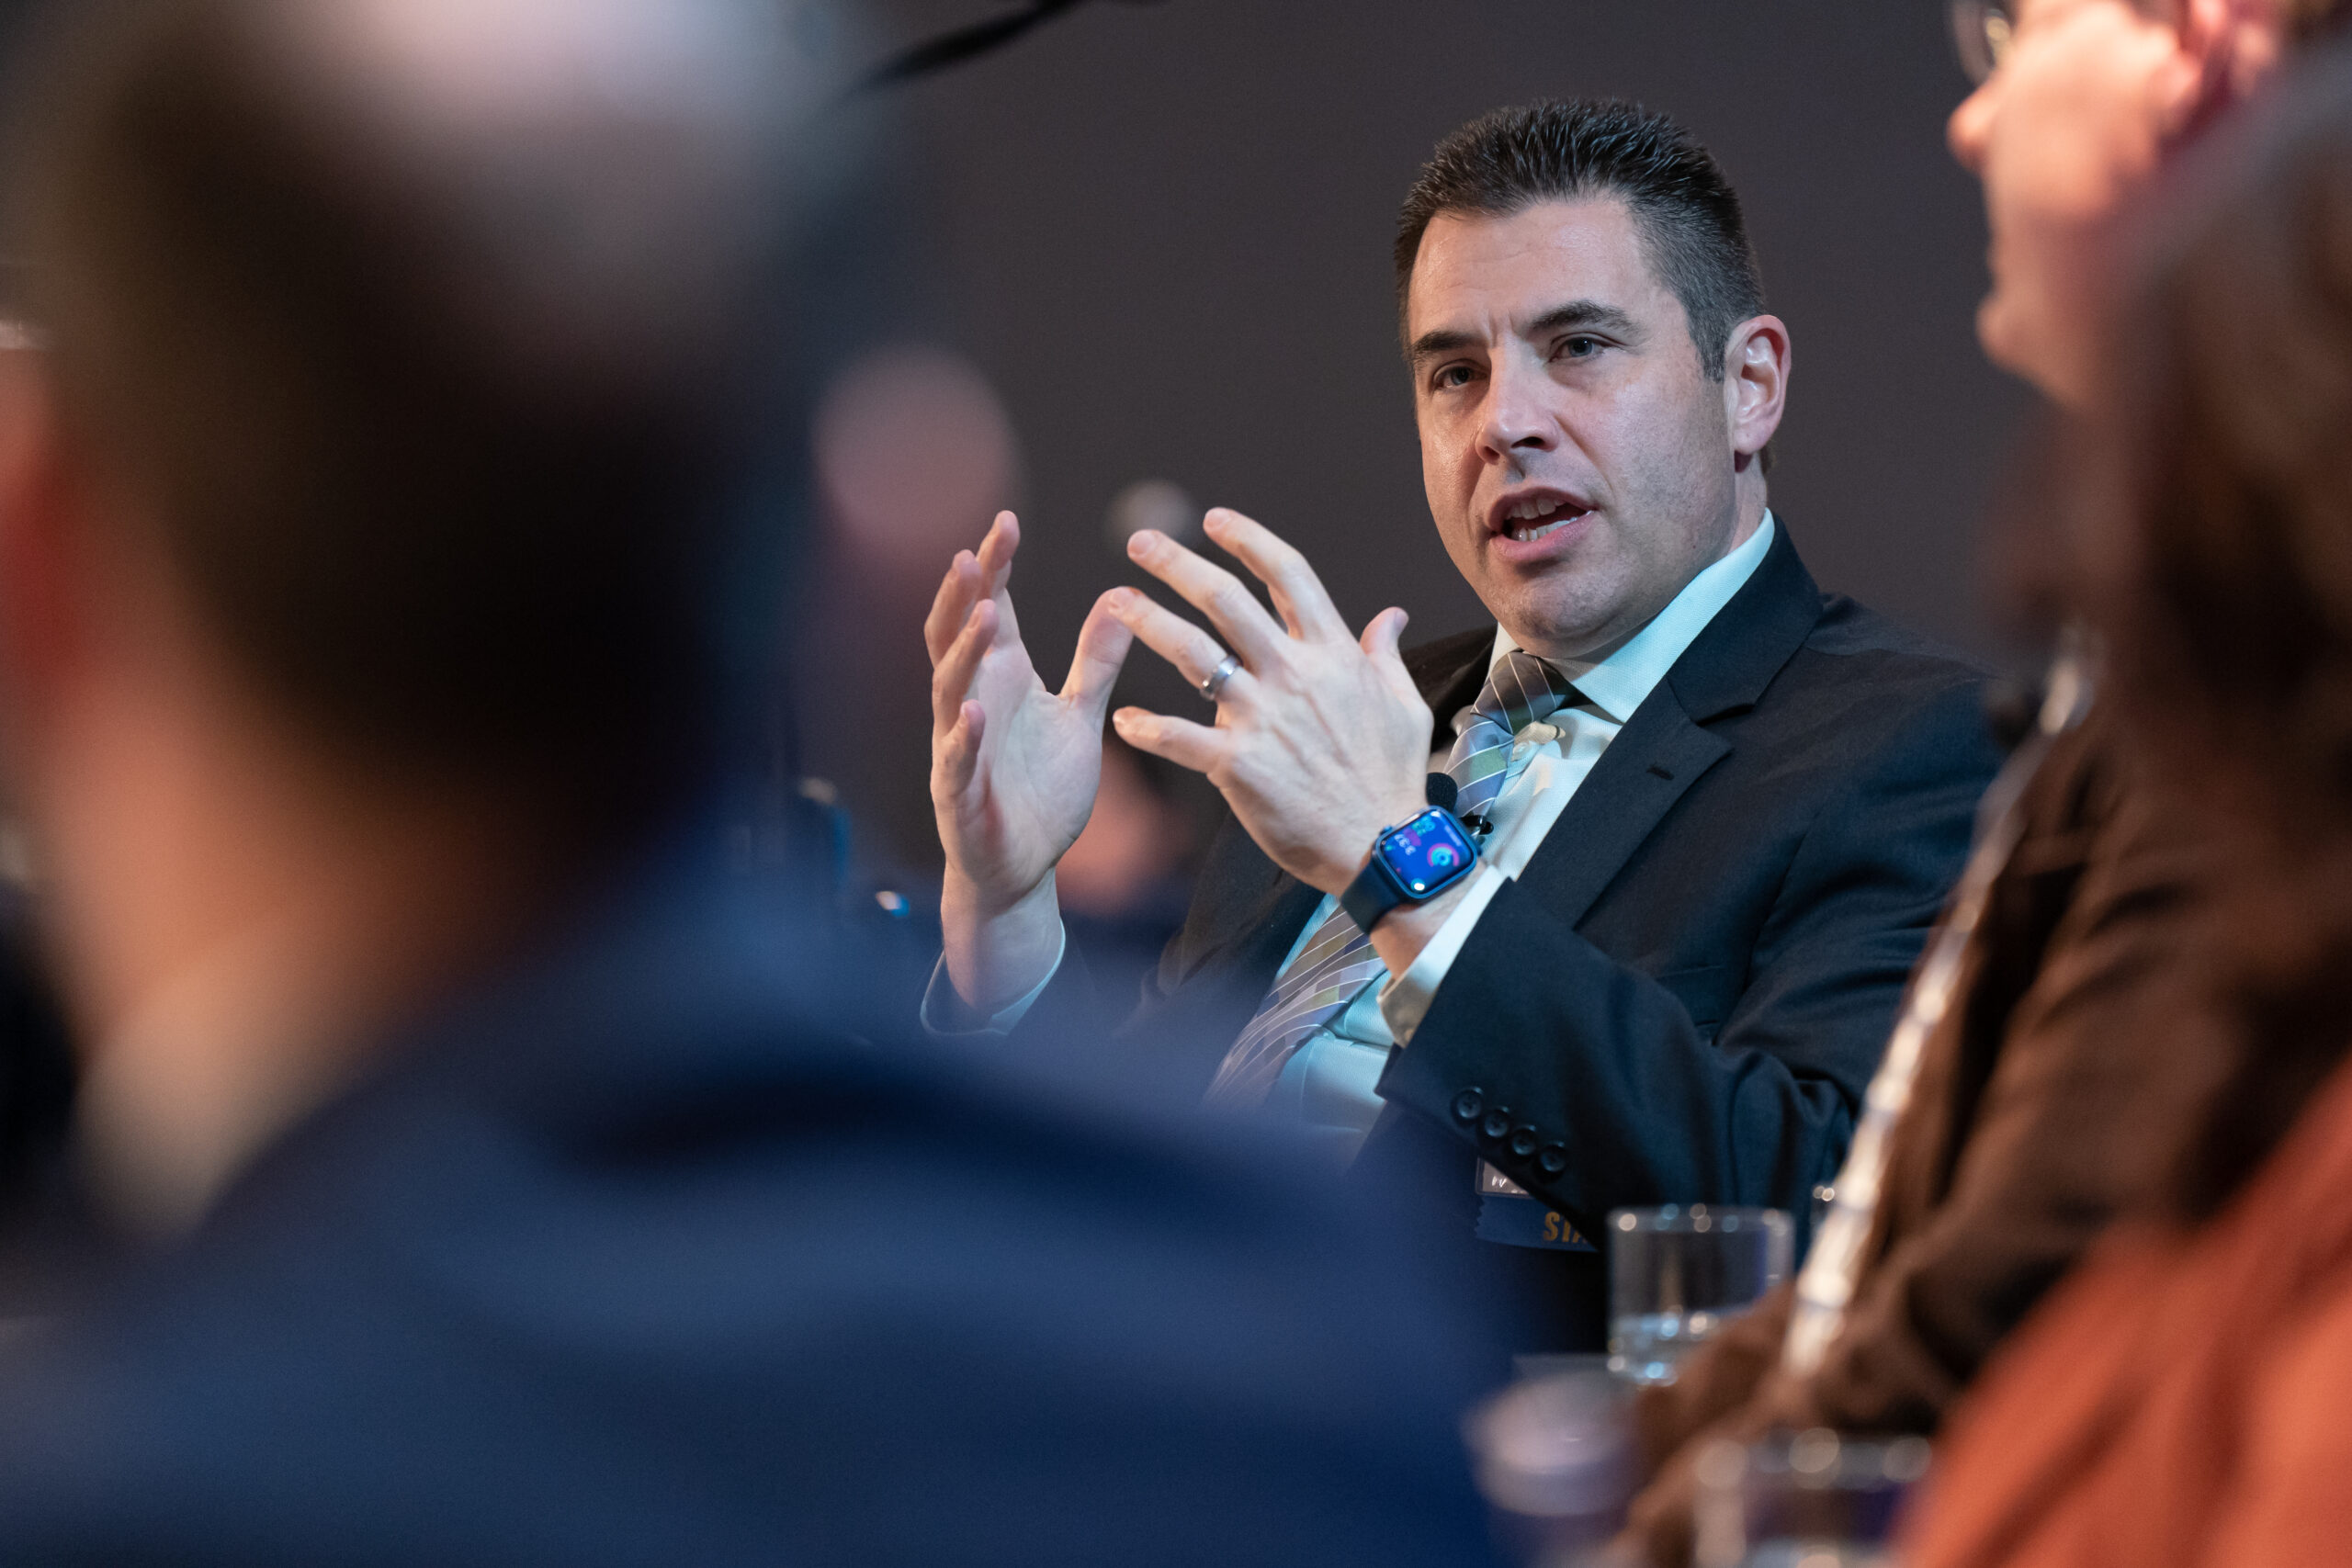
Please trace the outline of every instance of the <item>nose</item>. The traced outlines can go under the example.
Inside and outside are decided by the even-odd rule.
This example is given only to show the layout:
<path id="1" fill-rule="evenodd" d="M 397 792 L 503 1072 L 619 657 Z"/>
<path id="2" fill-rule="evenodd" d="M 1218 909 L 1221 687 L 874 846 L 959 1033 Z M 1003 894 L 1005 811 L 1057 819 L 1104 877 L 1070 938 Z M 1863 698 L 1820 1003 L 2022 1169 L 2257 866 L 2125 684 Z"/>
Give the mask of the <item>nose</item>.
<path id="1" fill-rule="evenodd" d="M 1480 455 L 1488 462 L 1502 462 L 1527 452 L 1551 450 L 1558 441 L 1556 426 L 1538 393 L 1537 378 L 1530 378 L 1507 363 L 1495 370 L 1479 434 Z"/>
<path id="2" fill-rule="evenodd" d="M 1996 90 L 1998 75 L 1986 81 L 1952 111 L 1947 124 L 1947 141 L 1953 156 L 1967 171 L 1982 178 L 1996 108 Z"/>

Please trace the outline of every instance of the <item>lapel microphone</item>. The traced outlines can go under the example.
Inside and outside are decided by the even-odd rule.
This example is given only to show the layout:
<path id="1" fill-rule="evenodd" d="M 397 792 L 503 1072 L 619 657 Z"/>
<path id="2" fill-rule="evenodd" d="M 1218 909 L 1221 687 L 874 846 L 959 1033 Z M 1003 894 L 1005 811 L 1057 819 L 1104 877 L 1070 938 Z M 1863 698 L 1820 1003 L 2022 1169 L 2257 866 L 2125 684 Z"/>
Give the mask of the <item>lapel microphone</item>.
<path id="1" fill-rule="evenodd" d="M 1454 810 L 1459 795 L 1459 787 L 1449 773 L 1432 772 L 1426 776 L 1425 795 L 1429 805 L 1451 812 Z M 1483 840 L 1492 829 L 1492 824 L 1484 817 L 1469 816 L 1461 818 L 1464 826 Z"/>

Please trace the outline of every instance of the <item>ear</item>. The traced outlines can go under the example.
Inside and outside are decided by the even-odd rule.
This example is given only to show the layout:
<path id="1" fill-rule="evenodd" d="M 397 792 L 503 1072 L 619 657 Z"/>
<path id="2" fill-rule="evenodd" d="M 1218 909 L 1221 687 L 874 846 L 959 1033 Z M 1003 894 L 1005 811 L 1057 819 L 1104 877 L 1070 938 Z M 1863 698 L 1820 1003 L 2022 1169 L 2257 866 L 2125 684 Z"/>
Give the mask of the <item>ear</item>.
<path id="1" fill-rule="evenodd" d="M 2168 142 L 2195 133 L 2216 113 L 2258 91 L 2278 69 L 2287 45 L 2281 0 L 2176 0 L 2175 26 L 2179 40 L 2181 67 L 2165 96 L 2164 132 Z"/>
<path id="2" fill-rule="evenodd" d="M 1749 319 L 1734 330 L 1726 345 L 1724 391 L 1727 428 L 1735 457 L 1744 460 L 1765 449 L 1782 420 L 1792 360 L 1791 340 L 1787 327 L 1779 318 L 1768 315 Z"/>

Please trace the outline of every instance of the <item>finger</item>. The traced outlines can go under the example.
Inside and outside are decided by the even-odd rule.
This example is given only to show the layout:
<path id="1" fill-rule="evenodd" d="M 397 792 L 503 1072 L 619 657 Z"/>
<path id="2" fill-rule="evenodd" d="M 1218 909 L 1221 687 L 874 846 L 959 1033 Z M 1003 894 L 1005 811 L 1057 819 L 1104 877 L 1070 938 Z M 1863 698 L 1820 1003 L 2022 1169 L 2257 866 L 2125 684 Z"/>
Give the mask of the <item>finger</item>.
<path id="1" fill-rule="evenodd" d="M 993 603 L 984 600 L 973 605 L 965 626 L 934 670 L 932 693 L 934 711 L 934 737 L 943 737 L 956 721 L 962 706 L 970 694 L 981 661 L 990 646 L 995 629 L 996 611 Z"/>
<path id="2" fill-rule="evenodd" d="M 1261 670 L 1283 651 L 1288 635 L 1267 613 L 1240 580 L 1156 530 L 1145 529 L 1132 536 L 1127 546 L 1130 558 L 1204 613 L 1249 667 Z"/>
<path id="3" fill-rule="evenodd" d="M 971 605 L 979 596 L 983 579 L 976 558 L 971 551 L 959 551 L 946 572 L 923 626 L 928 657 L 935 668 L 967 620 Z"/>
<path id="4" fill-rule="evenodd" d="M 1199 687 L 1225 660 L 1227 650 L 1205 631 L 1160 606 L 1140 592 L 1122 588 L 1103 596 L 1109 614 L 1134 636 L 1172 663 L 1189 685 Z M 1250 677 L 1246 668 L 1230 674 L 1220 694 L 1238 696 Z"/>
<path id="5" fill-rule="evenodd" d="M 1419 688 L 1401 659 L 1400 642 L 1410 617 L 1402 608 L 1391 607 L 1383 611 L 1367 626 L 1360 641 L 1364 652 L 1394 692 L 1419 696 Z"/>
<path id="6" fill-rule="evenodd" d="M 977 568 L 982 580 L 981 594 L 994 602 L 998 614 L 996 642 L 998 647 L 1010 647 L 1020 642 L 1020 632 L 1009 585 L 1015 556 L 1021 541 L 1021 529 L 1016 516 L 1008 510 L 997 513 L 976 555 Z"/>
<path id="7" fill-rule="evenodd" d="M 1227 731 L 1128 706 L 1113 715 L 1113 725 L 1121 738 L 1135 748 L 1204 774 L 1210 772 L 1225 760 L 1231 739 Z"/>
<path id="8" fill-rule="evenodd" d="M 937 747 L 935 764 L 938 779 L 949 799 L 961 798 L 968 790 L 977 775 L 986 728 L 986 711 L 982 705 L 973 700 L 961 705 L 956 723 Z"/>
<path id="9" fill-rule="evenodd" d="M 1241 562 L 1267 586 L 1275 605 L 1291 631 L 1303 638 L 1328 640 L 1348 637 L 1346 626 L 1315 572 L 1301 553 L 1258 522 L 1228 508 L 1215 508 L 1205 515 L 1204 527 L 1213 541 Z"/>
<path id="10" fill-rule="evenodd" d="M 997 513 L 977 553 L 978 563 L 986 581 L 986 592 L 992 597 L 1002 594 L 1007 587 L 1013 559 L 1021 541 L 1021 530 L 1016 515 L 1009 510 Z"/>
<path id="11" fill-rule="evenodd" d="M 1102 725 L 1118 676 L 1135 640 L 1134 633 L 1114 615 L 1109 592 L 1098 598 L 1083 625 L 1062 697 L 1078 707 L 1096 728 Z"/>

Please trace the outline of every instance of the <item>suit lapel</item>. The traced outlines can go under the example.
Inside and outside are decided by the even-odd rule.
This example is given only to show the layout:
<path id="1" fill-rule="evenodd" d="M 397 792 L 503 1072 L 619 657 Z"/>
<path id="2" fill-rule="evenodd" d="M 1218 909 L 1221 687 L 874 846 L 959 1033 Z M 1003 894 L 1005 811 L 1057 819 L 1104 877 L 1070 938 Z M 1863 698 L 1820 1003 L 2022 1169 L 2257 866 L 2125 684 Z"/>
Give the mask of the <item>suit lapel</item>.
<path id="1" fill-rule="evenodd" d="M 1263 893 L 1249 904 L 1232 923 L 1230 942 L 1213 955 L 1216 962 L 1248 977 L 1249 986 L 1261 995 L 1272 985 L 1282 962 L 1322 898 L 1321 893 L 1266 863 L 1272 875 Z"/>
<path id="2" fill-rule="evenodd" d="M 1280 871 L 1244 840 L 1262 869 L 1264 889 L 1254 896 L 1241 889 L 1229 908 L 1237 913 L 1216 918 L 1213 930 L 1188 930 L 1179 940 L 1184 967 L 1179 976 L 1163 973 L 1159 984 L 1164 1000 L 1138 1014 L 1121 1032 L 1149 1041 L 1159 1053 L 1179 1052 L 1193 1065 L 1190 1090 L 1204 1094 L 1222 1060 L 1271 987 L 1284 956 L 1322 897 L 1317 891 Z"/>
<path id="3" fill-rule="evenodd" d="M 1751 706 L 1817 624 L 1821 612 L 1820 592 L 1796 554 L 1784 524 L 1779 524 L 1767 555 L 1749 580 L 1692 643 L 1608 747 L 1528 864 L 1520 881 L 1550 909 L 1571 925 L 1579 922 L 1636 851 L 1696 781 L 1731 751 L 1731 743 L 1706 725 Z"/>
<path id="4" fill-rule="evenodd" d="M 1403 660 L 1434 716 L 1433 750 L 1442 753 L 1452 742 L 1451 722 L 1454 714 L 1473 704 L 1484 684 L 1495 647 L 1496 628 L 1490 627 L 1456 635 L 1403 653 Z"/>
<path id="5" fill-rule="evenodd" d="M 1729 743 L 1691 721 L 1663 682 L 1601 755 L 1527 865 L 1519 880 L 1550 909 L 1571 926 L 1580 921 L 1604 889 L 1692 784 L 1731 750 Z"/>

